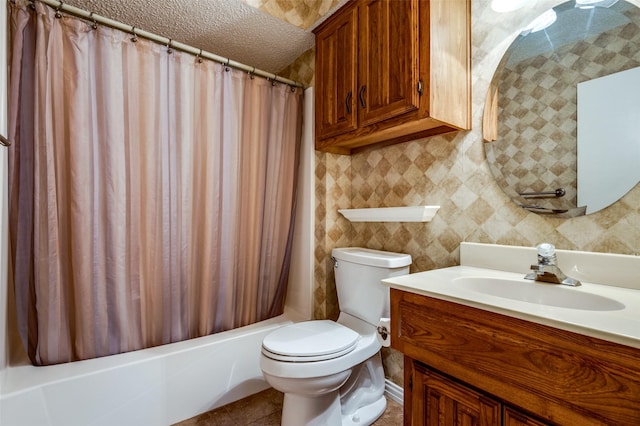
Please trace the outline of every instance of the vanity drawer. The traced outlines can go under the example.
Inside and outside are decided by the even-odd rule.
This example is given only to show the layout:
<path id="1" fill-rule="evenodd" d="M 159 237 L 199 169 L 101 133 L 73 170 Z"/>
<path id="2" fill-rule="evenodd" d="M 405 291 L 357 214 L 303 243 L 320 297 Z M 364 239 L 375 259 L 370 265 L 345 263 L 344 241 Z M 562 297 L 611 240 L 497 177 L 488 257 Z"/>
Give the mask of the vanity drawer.
<path id="1" fill-rule="evenodd" d="M 392 347 L 410 357 L 513 405 L 520 407 L 550 422 L 564 425 L 611 424 L 629 425 L 640 424 L 640 349 L 634 348 L 459 304 L 412 293 L 391 289 L 391 315 Z"/>

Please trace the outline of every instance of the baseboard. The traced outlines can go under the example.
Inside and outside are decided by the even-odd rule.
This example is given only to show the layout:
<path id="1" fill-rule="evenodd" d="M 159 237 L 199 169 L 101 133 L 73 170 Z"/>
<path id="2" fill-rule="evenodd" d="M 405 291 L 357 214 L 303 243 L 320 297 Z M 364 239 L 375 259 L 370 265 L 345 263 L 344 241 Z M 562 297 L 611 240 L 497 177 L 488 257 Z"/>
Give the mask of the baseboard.
<path id="1" fill-rule="evenodd" d="M 402 405 L 404 402 L 404 389 L 400 386 L 392 382 L 388 379 L 385 379 L 385 396 Z"/>

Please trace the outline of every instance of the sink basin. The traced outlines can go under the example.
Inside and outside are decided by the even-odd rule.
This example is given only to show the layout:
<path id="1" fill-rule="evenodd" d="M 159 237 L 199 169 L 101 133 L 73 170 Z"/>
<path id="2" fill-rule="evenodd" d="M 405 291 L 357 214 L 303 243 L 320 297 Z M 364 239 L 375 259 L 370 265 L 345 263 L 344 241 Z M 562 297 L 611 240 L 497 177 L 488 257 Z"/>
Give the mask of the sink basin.
<path id="1" fill-rule="evenodd" d="M 579 288 L 575 288 L 554 284 L 541 283 L 522 279 L 516 280 L 500 278 L 478 277 L 459 277 L 451 280 L 451 285 L 464 289 L 487 295 L 534 304 L 580 310 L 599 311 L 613 311 L 625 309 L 625 305 L 613 299 L 583 291 Z"/>
<path id="2" fill-rule="evenodd" d="M 640 281 L 637 276 L 640 269 L 640 256 L 605 253 L 593 253 L 565 250 L 558 250 L 560 267 L 571 276 L 581 280 L 583 286 L 577 287 L 536 282 L 524 279 L 526 265 L 534 264 L 536 257 L 536 248 L 473 243 L 461 243 L 460 248 L 460 265 L 414 273 L 381 280 L 392 289 L 408 292 L 504 315 L 640 349 Z"/>

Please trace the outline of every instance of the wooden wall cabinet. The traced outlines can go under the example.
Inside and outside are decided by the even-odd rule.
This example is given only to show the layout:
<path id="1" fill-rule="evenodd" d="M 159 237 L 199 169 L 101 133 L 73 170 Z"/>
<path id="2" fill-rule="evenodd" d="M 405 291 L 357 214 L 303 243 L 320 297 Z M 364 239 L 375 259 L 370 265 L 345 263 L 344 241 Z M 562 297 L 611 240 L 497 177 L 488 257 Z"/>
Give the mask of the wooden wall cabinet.
<path id="1" fill-rule="evenodd" d="M 405 354 L 405 425 L 424 426 L 447 424 L 496 425 L 520 426 L 529 425 L 640 425 L 640 349 L 622 345 L 487 311 L 417 294 L 391 289 L 391 347 Z"/>
<path id="2" fill-rule="evenodd" d="M 316 150 L 345 154 L 376 144 L 385 145 L 462 129 L 469 129 L 471 125 L 471 59 L 470 0 L 352 0 L 314 31 L 316 35 Z"/>

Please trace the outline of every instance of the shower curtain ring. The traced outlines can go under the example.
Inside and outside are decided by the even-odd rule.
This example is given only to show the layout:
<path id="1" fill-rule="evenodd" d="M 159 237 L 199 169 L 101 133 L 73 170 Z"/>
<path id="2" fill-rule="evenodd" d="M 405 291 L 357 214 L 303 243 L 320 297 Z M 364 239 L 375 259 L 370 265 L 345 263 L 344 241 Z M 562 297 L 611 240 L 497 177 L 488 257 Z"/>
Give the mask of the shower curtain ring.
<path id="1" fill-rule="evenodd" d="M 32 10 L 36 10 L 35 0 L 29 0 L 29 6 Z"/>
<path id="2" fill-rule="evenodd" d="M 200 49 L 198 54 L 196 56 L 196 60 L 198 63 L 202 63 L 203 62 L 202 55 L 203 50 L 201 49 Z"/>
<path id="3" fill-rule="evenodd" d="M 98 26 L 97 22 L 94 17 L 93 19 L 94 12 L 90 12 L 89 19 L 93 20 L 92 21 L 91 27 L 94 31 L 95 30 L 99 27 Z"/>
<path id="4" fill-rule="evenodd" d="M 133 36 L 132 36 L 130 40 L 135 43 L 136 42 L 138 41 L 137 35 L 135 31 L 136 31 L 135 26 L 132 26 L 131 32 Z"/>
<path id="5" fill-rule="evenodd" d="M 167 47 L 167 52 L 168 54 L 172 54 L 173 52 L 172 45 L 171 47 L 172 43 L 172 39 L 169 39 L 169 41 Z"/>
<path id="6" fill-rule="evenodd" d="M 62 16 L 61 12 L 60 12 L 64 5 L 64 4 L 61 0 L 60 2 L 56 9 L 55 10 L 55 17 L 58 19 L 60 19 Z"/>
<path id="7" fill-rule="evenodd" d="M 271 84 L 273 85 L 271 86 L 276 86 L 277 82 L 277 75 L 275 74 L 273 74 L 273 78 Z"/>
<path id="8" fill-rule="evenodd" d="M 252 79 L 252 81 L 255 77 L 254 73 L 255 71 L 255 67 L 253 67 L 251 71 L 248 72 L 250 79 Z"/>
<path id="9" fill-rule="evenodd" d="M 225 72 L 229 72 L 230 70 L 229 63 L 230 65 L 230 58 L 227 58 L 227 60 L 225 64 L 224 65 Z"/>

